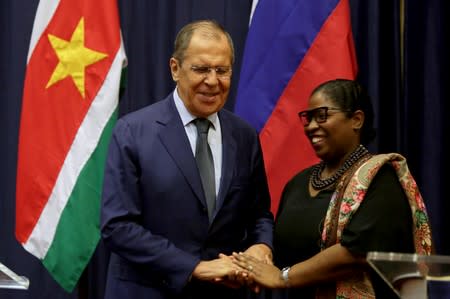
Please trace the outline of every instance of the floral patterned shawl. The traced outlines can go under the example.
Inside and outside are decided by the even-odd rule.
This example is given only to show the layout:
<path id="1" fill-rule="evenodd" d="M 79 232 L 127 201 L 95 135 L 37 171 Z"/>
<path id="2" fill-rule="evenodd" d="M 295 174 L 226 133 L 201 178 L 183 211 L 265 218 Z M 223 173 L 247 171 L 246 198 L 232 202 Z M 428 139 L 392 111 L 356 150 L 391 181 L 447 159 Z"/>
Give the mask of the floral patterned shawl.
<path id="1" fill-rule="evenodd" d="M 389 163 L 393 166 L 410 204 L 413 217 L 413 226 L 414 242 L 416 253 L 430 255 L 432 250 L 431 232 L 425 205 L 416 183 L 409 170 L 405 159 L 401 154 L 394 153 L 371 156 L 363 160 L 354 172 L 350 172 L 350 176 L 346 178 L 344 177 L 339 182 L 330 202 L 325 219 L 322 235 L 322 241 L 327 247 L 340 242 L 344 228 L 358 208 L 363 200 L 370 184 L 378 171 L 384 164 Z M 352 278 L 336 282 L 336 298 L 375 298 L 373 288 L 367 272 Z"/>

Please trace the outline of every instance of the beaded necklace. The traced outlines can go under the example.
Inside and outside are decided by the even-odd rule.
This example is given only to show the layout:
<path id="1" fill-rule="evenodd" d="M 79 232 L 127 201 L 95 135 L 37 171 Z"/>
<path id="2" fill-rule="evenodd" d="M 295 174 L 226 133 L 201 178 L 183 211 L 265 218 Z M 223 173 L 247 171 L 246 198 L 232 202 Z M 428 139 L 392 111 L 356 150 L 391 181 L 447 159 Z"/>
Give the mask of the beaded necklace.
<path id="1" fill-rule="evenodd" d="M 313 167 L 310 179 L 312 187 L 316 190 L 320 190 L 328 188 L 331 186 L 333 186 L 344 173 L 361 158 L 369 154 L 369 152 L 364 146 L 360 144 L 350 155 L 345 161 L 343 165 L 330 177 L 325 179 L 321 179 L 321 175 L 325 167 L 325 163 L 326 162 L 322 161 L 314 166 Z"/>

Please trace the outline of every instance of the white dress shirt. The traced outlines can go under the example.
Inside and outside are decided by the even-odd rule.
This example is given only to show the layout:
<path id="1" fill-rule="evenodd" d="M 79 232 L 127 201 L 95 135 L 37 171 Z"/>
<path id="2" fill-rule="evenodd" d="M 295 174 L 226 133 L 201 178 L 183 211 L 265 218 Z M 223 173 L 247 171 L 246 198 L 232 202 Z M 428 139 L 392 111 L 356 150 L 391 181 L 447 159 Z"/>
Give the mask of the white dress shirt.
<path id="1" fill-rule="evenodd" d="M 215 179 L 216 199 L 218 194 L 220 185 L 222 165 L 222 139 L 220 121 L 217 113 L 213 113 L 206 118 L 211 122 L 212 126 L 210 126 L 208 133 L 208 142 L 211 149 L 212 154 L 214 163 Z M 183 102 L 179 96 L 177 88 L 173 93 L 174 102 L 178 112 L 180 116 L 188 138 L 190 143 L 193 154 L 195 156 L 197 136 L 197 130 L 195 125 L 193 122 L 197 117 L 193 115 L 188 111 Z"/>

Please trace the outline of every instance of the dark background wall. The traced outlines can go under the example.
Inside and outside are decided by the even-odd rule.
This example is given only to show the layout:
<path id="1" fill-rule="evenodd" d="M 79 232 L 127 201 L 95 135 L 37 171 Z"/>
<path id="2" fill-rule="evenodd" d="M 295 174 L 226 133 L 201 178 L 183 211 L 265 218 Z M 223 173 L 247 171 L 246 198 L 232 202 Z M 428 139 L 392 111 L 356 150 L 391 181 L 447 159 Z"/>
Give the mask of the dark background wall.
<path id="1" fill-rule="evenodd" d="M 371 149 L 377 152 L 399 152 L 406 156 L 411 170 L 425 199 L 430 215 L 437 253 L 450 255 L 450 242 L 444 233 L 450 226 L 446 211 L 450 211 L 445 192 L 444 172 L 448 162 L 449 149 L 445 139 L 449 131 L 449 125 L 444 115 L 448 113 L 448 96 L 444 95 L 445 85 L 450 83 L 448 71 L 450 47 L 449 21 L 444 14 L 450 12 L 448 1 L 442 0 L 414 1 L 351 0 L 352 23 L 358 58 L 360 82 L 367 87 L 373 98 L 375 108 L 378 136 Z M 38 260 L 29 254 L 19 245 L 14 236 L 15 210 L 15 184 L 18 130 L 19 126 L 23 80 L 29 41 L 38 0 L 2 0 L 0 5 L 0 138 L 2 142 L 0 148 L 0 261 L 18 273 L 30 277 L 31 283 L 29 291 L 0 290 L 0 298 L 102 298 L 106 265 L 108 258 L 101 243 L 80 282 L 80 287 L 71 294 L 65 293 L 49 276 Z M 232 111 L 250 12 L 251 0 L 228 1 L 224 0 L 132 0 L 119 0 L 122 28 L 129 63 L 127 82 L 120 104 L 120 115 L 135 110 L 160 99 L 175 88 L 169 74 L 168 63 L 175 34 L 187 21 L 200 18 L 215 18 L 226 27 L 234 39 L 237 59 L 234 71 L 233 87 L 226 107 Z"/>

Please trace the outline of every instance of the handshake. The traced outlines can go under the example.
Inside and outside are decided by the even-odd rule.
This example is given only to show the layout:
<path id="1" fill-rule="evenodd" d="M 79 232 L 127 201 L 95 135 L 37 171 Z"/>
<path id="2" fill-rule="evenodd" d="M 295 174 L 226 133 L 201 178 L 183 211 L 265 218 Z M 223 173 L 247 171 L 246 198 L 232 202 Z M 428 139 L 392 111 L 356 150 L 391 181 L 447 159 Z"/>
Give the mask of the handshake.
<path id="1" fill-rule="evenodd" d="M 231 288 L 239 288 L 243 286 L 247 286 L 253 291 L 257 293 L 260 291 L 262 286 L 275 288 L 279 287 L 283 287 L 284 282 L 281 277 L 281 273 L 279 269 L 273 265 L 271 248 L 263 244 L 257 244 L 248 248 L 245 252 L 237 253 L 230 255 L 220 254 L 218 258 L 213 260 L 200 262 L 194 270 L 192 276 L 193 278 L 204 281 L 221 284 Z"/>

